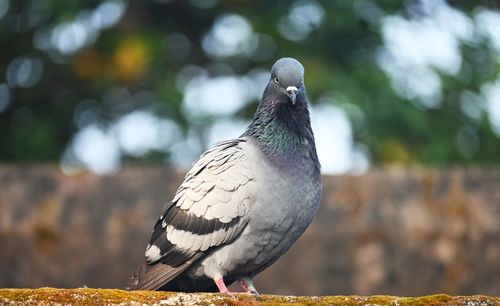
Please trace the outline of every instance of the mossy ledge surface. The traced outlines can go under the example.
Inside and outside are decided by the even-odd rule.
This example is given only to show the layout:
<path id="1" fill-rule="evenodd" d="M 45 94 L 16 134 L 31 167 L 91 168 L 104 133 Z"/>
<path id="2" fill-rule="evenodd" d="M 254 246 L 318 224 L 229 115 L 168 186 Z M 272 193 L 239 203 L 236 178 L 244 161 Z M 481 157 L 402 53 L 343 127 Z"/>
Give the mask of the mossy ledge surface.
<path id="1" fill-rule="evenodd" d="M 110 289 L 101 289 L 81 288 L 73 289 L 40 288 L 36 289 L 0 289 L 0 305 L 98 305 L 225 305 L 373 305 L 394 305 L 398 306 L 407 305 L 458 305 L 471 306 L 476 305 L 481 306 L 500 305 L 500 297 L 478 296 L 461 296 L 435 295 L 418 297 L 374 296 L 290 296 L 262 295 L 257 297 L 239 293 L 231 295 L 204 293 L 189 294 L 181 293 L 146 291 L 129 291 Z"/>

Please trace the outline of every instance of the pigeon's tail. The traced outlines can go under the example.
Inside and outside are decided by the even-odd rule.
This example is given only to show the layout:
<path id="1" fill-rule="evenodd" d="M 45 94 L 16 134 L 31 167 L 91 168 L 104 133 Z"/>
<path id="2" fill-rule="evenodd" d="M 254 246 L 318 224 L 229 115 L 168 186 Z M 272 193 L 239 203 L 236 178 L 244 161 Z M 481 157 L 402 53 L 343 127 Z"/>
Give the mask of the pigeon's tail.
<path id="1" fill-rule="evenodd" d="M 140 265 L 135 273 L 129 277 L 129 281 L 126 290 L 158 290 L 171 281 L 188 268 L 202 253 L 183 263 L 182 265 L 175 267 L 159 262 L 152 265 L 147 264 L 145 261 Z"/>

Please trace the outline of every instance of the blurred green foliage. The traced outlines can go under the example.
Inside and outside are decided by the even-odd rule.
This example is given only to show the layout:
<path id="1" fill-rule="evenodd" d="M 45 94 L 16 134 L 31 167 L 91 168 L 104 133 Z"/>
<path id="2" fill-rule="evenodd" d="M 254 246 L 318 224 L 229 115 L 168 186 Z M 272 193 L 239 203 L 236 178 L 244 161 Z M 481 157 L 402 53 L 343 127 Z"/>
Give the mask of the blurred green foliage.
<path id="1" fill-rule="evenodd" d="M 116 24 L 105 24 L 83 43 L 70 34 L 67 38 L 54 36 L 54 28 L 83 18 L 105 2 L 99 1 L 1 0 L 6 8 L 0 23 L 0 84 L 7 83 L 8 93 L 3 96 L 5 107 L 0 112 L 0 159 L 4 161 L 57 161 L 61 159 L 72 138 L 82 127 L 75 122 L 75 115 L 90 104 L 94 109 L 93 120 L 101 126 L 107 127 L 118 118 L 134 110 L 149 106 L 158 116 L 174 119 L 184 133 L 193 125 L 201 127 L 219 118 L 208 115 L 194 123 L 181 108 L 184 94 L 175 84 L 180 71 L 191 64 L 207 68 L 212 76 L 227 73 L 242 75 L 258 66 L 267 70 L 278 57 L 287 56 L 297 57 L 305 65 L 309 98 L 314 104 L 326 94 L 334 97 L 330 102 L 343 109 L 351 120 L 354 141 L 365 145 L 373 164 L 401 163 L 436 165 L 494 163 L 500 161 L 500 141 L 492 129 L 487 111 L 482 109 L 478 120 L 471 120 L 461 111 L 460 100 L 465 90 L 480 95 L 482 85 L 496 80 L 498 73 L 499 55 L 486 40 L 459 45 L 462 61 L 459 74 L 451 76 L 438 71 L 441 78 L 442 94 L 438 107 L 425 107 L 396 93 L 376 58 L 384 44 L 380 19 L 394 13 L 411 19 L 416 1 L 318 1 L 324 12 L 321 24 L 312 28 L 303 39 L 294 41 L 285 37 L 279 27 L 280 20 L 286 17 L 294 3 L 289 1 L 107 1 L 116 6 L 124 5 L 124 13 Z M 243 16 L 250 23 L 254 33 L 265 34 L 271 41 L 265 54 L 249 55 L 242 52 L 223 57 L 211 54 L 203 48 L 203 40 L 220 16 L 228 13 Z M 18 58 L 29 59 L 32 75 L 38 68 L 40 76 L 28 76 L 17 85 L 8 80 L 8 67 Z M 495 11 L 495 1 L 473 3 L 466 1 L 453 1 L 450 5 L 472 17 L 481 5 Z M 130 102 L 107 98 L 110 88 L 125 88 L 134 99 Z M 258 100 L 235 112 L 237 117 L 251 118 Z M 168 158 L 169 152 L 153 150 L 141 159 Z M 364 12 L 372 17 L 363 15 L 362 7 L 373 8 Z M 61 44 L 59 49 L 47 45 L 52 43 Z M 359 113 L 361 109 L 363 120 L 359 121 Z"/>

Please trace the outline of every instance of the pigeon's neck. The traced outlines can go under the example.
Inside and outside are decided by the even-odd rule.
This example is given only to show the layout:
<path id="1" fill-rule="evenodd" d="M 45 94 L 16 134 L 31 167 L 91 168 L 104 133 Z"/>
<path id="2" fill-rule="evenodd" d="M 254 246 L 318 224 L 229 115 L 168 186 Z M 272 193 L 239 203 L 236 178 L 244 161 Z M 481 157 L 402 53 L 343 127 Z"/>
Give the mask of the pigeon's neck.
<path id="1" fill-rule="evenodd" d="M 312 161 L 319 172 L 319 164 L 316 151 L 314 138 L 310 123 L 310 119 L 307 102 L 304 95 L 297 100 L 295 106 L 289 101 L 282 102 L 279 97 L 273 96 L 268 96 L 263 99 L 258 108 L 254 118 L 247 130 L 242 136 L 248 136 L 252 137 L 265 155 L 275 164 L 288 168 L 294 164 L 299 165 L 304 164 L 304 161 Z"/>

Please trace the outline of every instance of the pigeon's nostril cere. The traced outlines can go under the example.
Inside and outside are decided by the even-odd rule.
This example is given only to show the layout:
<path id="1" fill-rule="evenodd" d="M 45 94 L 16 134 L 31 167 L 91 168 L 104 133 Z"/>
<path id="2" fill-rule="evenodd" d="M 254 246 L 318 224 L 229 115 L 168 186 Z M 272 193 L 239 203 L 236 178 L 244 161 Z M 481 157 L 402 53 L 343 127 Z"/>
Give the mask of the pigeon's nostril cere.
<path id="1" fill-rule="evenodd" d="M 286 91 L 290 94 L 296 93 L 298 91 L 297 87 L 293 86 L 288 86 L 286 89 Z"/>

